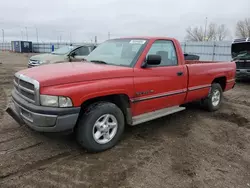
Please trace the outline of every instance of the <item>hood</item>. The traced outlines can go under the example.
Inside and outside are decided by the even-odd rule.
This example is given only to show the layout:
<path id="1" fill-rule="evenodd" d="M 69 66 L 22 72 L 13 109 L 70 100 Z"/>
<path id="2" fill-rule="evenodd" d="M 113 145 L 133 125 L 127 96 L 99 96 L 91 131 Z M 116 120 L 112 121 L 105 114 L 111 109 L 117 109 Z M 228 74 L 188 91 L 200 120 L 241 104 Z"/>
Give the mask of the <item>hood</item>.
<path id="1" fill-rule="evenodd" d="M 133 68 L 127 67 L 109 65 L 92 63 L 86 62 L 71 62 L 67 63 L 62 63 L 45 65 L 19 71 L 19 73 L 27 76 L 38 81 L 42 87 L 56 85 L 71 83 L 76 82 L 96 80 L 102 79 L 106 79 L 122 77 L 131 77 L 133 74 Z"/>
<path id="2" fill-rule="evenodd" d="M 30 58 L 31 60 L 44 61 L 52 61 L 64 59 L 64 55 L 56 55 L 48 53 L 44 54 L 35 55 Z"/>

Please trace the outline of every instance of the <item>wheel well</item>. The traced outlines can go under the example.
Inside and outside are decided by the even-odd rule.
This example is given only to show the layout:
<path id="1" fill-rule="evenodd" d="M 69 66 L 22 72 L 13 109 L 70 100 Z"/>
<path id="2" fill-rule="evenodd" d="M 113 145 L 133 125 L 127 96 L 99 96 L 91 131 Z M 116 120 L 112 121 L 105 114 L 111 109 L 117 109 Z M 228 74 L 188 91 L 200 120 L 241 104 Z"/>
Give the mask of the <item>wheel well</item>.
<path id="1" fill-rule="evenodd" d="M 131 112 L 130 103 L 129 97 L 125 94 L 113 94 L 115 95 L 110 95 L 93 98 L 86 101 L 82 103 L 81 108 L 81 112 L 79 113 L 84 113 L 85 110 L 89 105 L 94 103 L 103 101 L 110 102 L 115 104 L 121 109 L 123 113 L 127 124 L 132 124 L 132 116 Z"/>
<path id="2" fill-rule="evenodd" d="M 219 77 L 214 79 L 212 83 L 216 83 L 220 84 L 221 87 L 224 92 L 226 85 L 226 78 L 224 75 L 223 77 Z"/>

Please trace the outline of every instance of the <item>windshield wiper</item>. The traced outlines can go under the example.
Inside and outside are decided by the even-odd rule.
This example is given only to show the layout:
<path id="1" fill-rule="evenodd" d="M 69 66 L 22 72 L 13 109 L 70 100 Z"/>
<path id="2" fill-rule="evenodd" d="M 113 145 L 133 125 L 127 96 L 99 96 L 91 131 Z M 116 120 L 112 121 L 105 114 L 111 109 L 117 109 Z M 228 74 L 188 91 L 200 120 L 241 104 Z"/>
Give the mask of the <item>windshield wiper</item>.
<path id="1" fill-rule="evenodd" d="M 103 64 L 109 64 L 107 62 L 100 60 L 91 60 L 90 62 L 98 63 Z"/>

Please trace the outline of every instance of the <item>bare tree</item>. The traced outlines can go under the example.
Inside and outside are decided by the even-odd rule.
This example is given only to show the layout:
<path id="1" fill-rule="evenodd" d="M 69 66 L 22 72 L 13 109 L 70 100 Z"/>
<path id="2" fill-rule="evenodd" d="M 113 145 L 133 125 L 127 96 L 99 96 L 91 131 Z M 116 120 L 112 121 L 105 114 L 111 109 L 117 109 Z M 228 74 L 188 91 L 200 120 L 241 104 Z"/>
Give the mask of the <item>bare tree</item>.
<path id="1" fill-rule="evenodd" d="M 191 41 L 203 41 L 203 38 L 204 36 L 202 27 L 198 27 L 192 28 L 190 27 L 186 29 L 187 34 L 186 38 Z"/>
<path id="2" fill-rule="evenodd" d="M 229 31 L 223 23 L 222 25 L 220 25 L 217 29 L 217 39 L 218 41 L 222 41 L 228 36 L 229 32 Z"/>
<path id="3" fill-rule="evenodd" d="M 245 20 L 238 21 L 236 27 L 236 36 L 238 37 L 245 38 L 250 37 L 250 18 L 246 18 Z"/>
<path id="4" fill-rule="evenodd" d="M 192 41 L 220 41 L 224 40 L 227 36 L 228 34 L 228 30 L 225 25 L 222 25 L 224 24 L 218 26 L 218 25 L 214 23 L 210 23 L 208 26 L 207 31 L 205 32 L 202 26 L 198 27 L 193 27 L 195 28 L 189 27 L 186 30 L 187 33 L 186 38 L 186 39 Z"/>
<path id="5" fill-rule="evenodd" d="M 207 35 L 205 37 L 204 35 L 204 40 L 207 41 L 212 41 L 216 40 L 217 30 L 216 32 L 217 28 L 217 25 L 213 23 L 210 23 L 208 27 Z"/>

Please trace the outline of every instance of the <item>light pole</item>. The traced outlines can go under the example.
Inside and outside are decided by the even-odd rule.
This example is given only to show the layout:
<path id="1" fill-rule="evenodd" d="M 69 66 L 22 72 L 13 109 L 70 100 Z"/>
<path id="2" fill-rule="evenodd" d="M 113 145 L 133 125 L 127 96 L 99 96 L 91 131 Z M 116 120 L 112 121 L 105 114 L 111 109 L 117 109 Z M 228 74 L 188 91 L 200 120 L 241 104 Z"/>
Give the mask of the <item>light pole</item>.
<path id="1" fill-rule="evenodd" d="M 204 38 L 204 42 L 206 39 L 206 34 L 207 30 L 206 32 L 207 28 L 207 18 L 206 16 L 205 23 L 205 27 Z"/>
<path id="2" fill-rule="evenodd" d="M 21 29 L 21 38 L 23 42 L 23 31 Z"/>
<path id="3" fill-rule="evenodd" d="M 108 39 L 110 39 L 110 32 L 108 32 Z"/>
<path id="4" fill-rule="evenodd" d="M 36 32 L 37 44 L 38 42 L 38 31 L 37 27 L 35 27 L 36 31 Z"/>
<path id="5" fill-rule="evenodd" d="M 27 27 L 25 27 L 26 31 L 26 39 L 28 42 L 28 34 Z"/>
<path id="6" fill-rule="evenodd" d="M 72 33 L 70 31 L 70 45 L 72 42 Z"/>
<path id="7" fill-rule="evenodd" d="M 2 29 L 2 34 L 3 42 L 4 44 L 4 29 Z"/>

